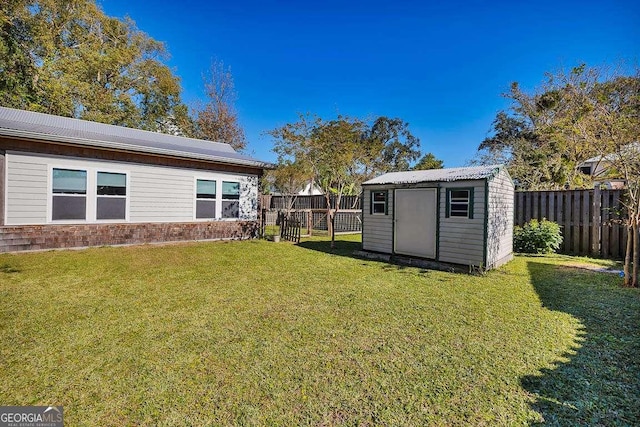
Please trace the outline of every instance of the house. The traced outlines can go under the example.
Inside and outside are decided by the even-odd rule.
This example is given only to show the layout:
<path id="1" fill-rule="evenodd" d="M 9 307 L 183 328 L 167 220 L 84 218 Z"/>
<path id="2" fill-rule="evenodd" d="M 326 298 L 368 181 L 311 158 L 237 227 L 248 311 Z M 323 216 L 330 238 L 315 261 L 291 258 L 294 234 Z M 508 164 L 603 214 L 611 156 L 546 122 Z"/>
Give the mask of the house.
<path id="1" fill-rule="evenodd" d="M 462 266 L 470 268 L 492 269 L 512 260 L 512 248 L 514 205 L 514 186 L 505 166 L 497 165 L 388 173 L 365 182 L 363 186 L 362 247 L 365 254 L 384 254 L 383 259 L 402 258 L 419 261 L 427 266 L 436 268 Z"/>
<path id="2" fill-rule="evenodd" d="M 240 154 L 227 144 L 200 140 L 38 113 L 0 107 L 0 252 L 24 250 L 173 241 L 248 238 L 254 235 L 257 227 L 258 180 L 267 164 Z"/>
<path id="3" fill-rule="evenodd" d="M 297 195 L 310 196 L 318 195 L 322 195 L 324 194 L 322 190 L 312 181 L 308 183 L 307 183 L 305 187 L 297 193 Z"/>
<path id="4" fill-rule="evenodd" d="M 583 173 L 592 177 L 596 186 L 600 187 L 604 187 L 608 189 L 623 189 L 626 183 L 624 179 L 617 178 L 610 173 L 614 162 L 619 155 L 628 158 L 640 156 L 640 142 L 636 142 L 622 146 L 619 152 L 596 156 L 586 160 L 578 165 L 578 170 Z"/>

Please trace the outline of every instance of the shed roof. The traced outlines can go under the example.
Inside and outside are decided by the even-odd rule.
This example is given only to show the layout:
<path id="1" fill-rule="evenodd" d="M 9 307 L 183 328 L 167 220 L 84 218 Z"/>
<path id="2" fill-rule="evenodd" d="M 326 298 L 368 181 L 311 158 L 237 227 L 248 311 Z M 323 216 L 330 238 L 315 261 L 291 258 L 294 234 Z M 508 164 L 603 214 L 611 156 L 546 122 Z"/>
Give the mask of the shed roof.
<path id="1" fill-rule="evenodd" d="M 51 141 L 98 148 L 112 149 L 182 158 L 211 161 L 221 163 L 256 167 L 261 168 L 270 166 L 269 164 L 238 153 L 229 144 L 196 139 L 82 120 L 22 110 L 0 107 L 0 136 L 22 138 L 39 141 Z"/>
<path id="2" fill-rule="evenodd" d="M 363 185 L 387 184 L 405 184 L 429 182 L 448 182 L 462 180 L 472 180 L 483 179 L 494 176 L 498 173 L 503 166 L 501 165 L 491 165 L 487 166 L 482 166 L 423 170 L 400 172 L 390 172 L 364 182 Z"/>

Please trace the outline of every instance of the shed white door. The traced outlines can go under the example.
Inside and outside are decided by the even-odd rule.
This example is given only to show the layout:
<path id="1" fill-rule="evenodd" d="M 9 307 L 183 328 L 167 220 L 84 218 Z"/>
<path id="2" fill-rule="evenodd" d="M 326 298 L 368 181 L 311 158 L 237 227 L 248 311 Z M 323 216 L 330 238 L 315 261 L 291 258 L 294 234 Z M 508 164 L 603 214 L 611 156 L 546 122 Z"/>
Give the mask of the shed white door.
<path id="1" fill-rule="evenodd" d="M 436 239 L 437 189 L 431 188 L 427 189 L 401 189 L 395 190 L 394 201 L 394 213 L 395 217 L 394 232 L 394 247 L 396 253 L 427 258 L 435 258 L 436 252 Z"/>

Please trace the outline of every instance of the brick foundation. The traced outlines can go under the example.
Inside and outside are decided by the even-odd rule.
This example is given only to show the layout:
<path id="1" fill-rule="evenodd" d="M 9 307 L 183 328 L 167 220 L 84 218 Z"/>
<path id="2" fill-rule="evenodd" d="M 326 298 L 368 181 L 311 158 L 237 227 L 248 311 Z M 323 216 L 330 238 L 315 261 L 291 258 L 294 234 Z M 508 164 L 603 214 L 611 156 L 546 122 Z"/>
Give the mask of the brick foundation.
<path id="1" fill-rule="evenodd" d="M 167 223 L 147 223 L 60 225 L 6 226 L 0 227 L 0 252 L 83 247 L 109 245 L 134 244 L 198 240 L 242 239 L 248 239 L 257 235 L 258 225 L 257 221 L 219 221 L 215 222 Z"/>

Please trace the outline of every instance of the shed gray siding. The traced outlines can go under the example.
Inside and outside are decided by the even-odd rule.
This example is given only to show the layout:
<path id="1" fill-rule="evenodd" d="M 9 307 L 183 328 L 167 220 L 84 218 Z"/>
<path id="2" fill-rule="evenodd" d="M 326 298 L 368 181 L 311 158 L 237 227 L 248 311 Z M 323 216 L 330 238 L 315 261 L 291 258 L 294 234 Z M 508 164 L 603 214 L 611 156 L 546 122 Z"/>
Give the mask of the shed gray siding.
<path id="1" fill-rule="evenodd" d="M 393 253 L 393 217 L 392 213 L 394 208 L 393 190 L 391 186 L 376 186 L 374 187 L 368 187 L 364 190 L 363 205 L 363 216 L 362 245 L 364 250 L 386 253 Z M 377 214 L 371 214 L 371 191 L 376 191 L 378 190 L 384 190 L 388 191 L 387 215 Z"/>
<path id="2" fill-rule="evenodd" d="M 240 182 L 240 219 L 256 220 L 257 216 L 256 202 L 258 181 L 257 176 L 202 170 L 196 170 L 129 163 L 82 159 L 58 156 L 53 156 L 7 152 L 6 157 L 7 180 L 6 191 L 6 212 L 5 225 L 31 225 L 52 223 L 48 217 L 49 191 L 49 172 L 51 167 L 62 167 L 123 172 L 128 174 L 129 222 L 185 222 L 194 221 L 195 193 L 195 182 L 197 178 Z M 88 219 L 81 223 L 92 223 Z"/>
<path id="3" fill-rule="evenodd" d="M 489 193 L 488 204 L 487 245 L 487 268 L 494 268 L 508 261 L 513 257 L 512 252 L 513 226 L 514 220 L 513 216 L 514 206 L 514 188 L 513 183 L 506 169 L 502 168 L 499 174 L 488 182 Z"/>
<path id="4" fill-rule="evenodd" d="M 485 179 L 480 180 L 447 182 L 441 184 L 440 196 L 439 227 L 439 242 L 438 261 L 466 265 L 482 266 L 484 255 L 484 232 L 485 210 Z M 473 218 L 446 217 L 447 188 L 473 188 Z"/>

